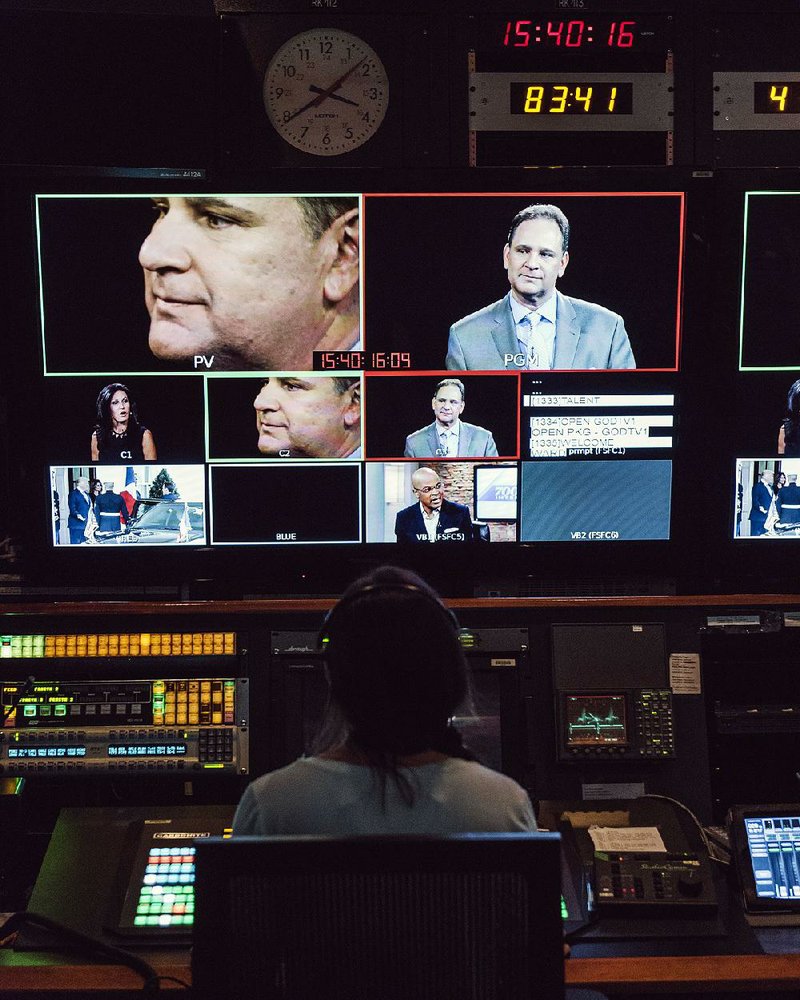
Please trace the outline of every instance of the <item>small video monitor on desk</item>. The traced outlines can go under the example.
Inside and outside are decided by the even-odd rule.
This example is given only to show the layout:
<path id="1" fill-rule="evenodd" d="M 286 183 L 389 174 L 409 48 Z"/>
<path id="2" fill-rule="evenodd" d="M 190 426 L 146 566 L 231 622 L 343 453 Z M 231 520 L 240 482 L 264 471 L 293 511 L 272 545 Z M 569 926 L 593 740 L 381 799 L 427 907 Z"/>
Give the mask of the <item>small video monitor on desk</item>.
<path id="1" fill-rule="evenodd" d="M 30 900 L 29 911 L 42 915 L 69 929 L 117 947 L 183 946 L 191 937 L 194 912 L 194 854 L 196 841 L 229 832 L 234 810 L 233 804 L 216 805 L 62 808 Z M 52 931 L 29 926 L 18 934 L 14 948 L 23 951 L 74 948 L 76 944 Z"/>
<path id="2" fill-rule="evenodd" d="M 800 925 L 800 803 L 734 807 L 728 817 L 732 847 L 747 919 L 753 926 L 781 926 Z"/>

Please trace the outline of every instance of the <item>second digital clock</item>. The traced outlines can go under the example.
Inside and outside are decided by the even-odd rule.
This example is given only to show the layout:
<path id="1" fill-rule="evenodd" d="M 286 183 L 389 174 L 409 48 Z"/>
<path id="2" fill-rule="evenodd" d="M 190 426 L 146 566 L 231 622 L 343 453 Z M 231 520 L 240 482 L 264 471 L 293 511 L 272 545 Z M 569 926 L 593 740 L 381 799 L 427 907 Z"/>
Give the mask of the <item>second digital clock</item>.
<path id="1" fill-rule="evenodd" d="M 510 114 L 627 115 L 631 115 L 633 111 L 633 85 L 629 82 L 616 83 L 594 82 L 569 82 L 559 83 L 544 81 L 539 83 L 513 82 L 509 86 Z"/>

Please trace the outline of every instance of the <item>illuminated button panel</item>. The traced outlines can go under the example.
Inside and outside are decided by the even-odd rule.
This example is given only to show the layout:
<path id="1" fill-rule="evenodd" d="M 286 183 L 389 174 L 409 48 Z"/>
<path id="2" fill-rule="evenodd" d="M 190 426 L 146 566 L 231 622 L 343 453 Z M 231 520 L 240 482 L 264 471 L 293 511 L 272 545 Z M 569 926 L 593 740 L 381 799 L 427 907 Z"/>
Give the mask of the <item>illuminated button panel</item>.
<path id="1" fill-rule="evenodd" d="M 153 726 L 157 727 L 233 725 L 237 720 L 237 693 L 241 688 L 241 679 L 229 678 L 200 678 L 80 681 L 62 680 L 26 682 L 0 682 L 0 701 L 7 726 L 25 730 L 70 727 Z"/>
<path id="2" fill-rule="evenodd" d="M 249 687 L 247 677 L 74 682 L 70 681 L 32 682 L 10 681 L 0 683 L 0 699 L 6 722 L 0 733 L 0 775 L 21 776 L 51 772 L 68 774 L 103 771 L 120 773 L 197 771 L 247 774 L 249 770 Z"/>
<path id="3" fill-rule="evenodd" d="M 0 635 L 0 659 L 33 658 L 155 657 L 168 656 L 231 656 L 236 654 L 236 634 L 232 632 L 181 632 L 143 633 L 108 633 Z"/>
<path id="4" fill-rule="evenodd" d="M 133 923 L 135 927 L 192 926 L 194 916 L 195 847 L 154 847 L 150 849 Z"/>

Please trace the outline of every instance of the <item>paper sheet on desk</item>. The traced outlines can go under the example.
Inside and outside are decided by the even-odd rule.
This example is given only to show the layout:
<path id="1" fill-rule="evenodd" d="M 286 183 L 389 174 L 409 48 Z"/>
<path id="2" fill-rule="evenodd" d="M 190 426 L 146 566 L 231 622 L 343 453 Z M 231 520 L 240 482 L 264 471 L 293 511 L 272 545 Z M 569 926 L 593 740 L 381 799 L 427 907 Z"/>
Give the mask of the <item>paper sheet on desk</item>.
<path id="1" fill-rule="evenodd" d="M 596 850 L 606 852 L 651 852 L 666 853 L 666 848 L 657 827 L 604 827 L 594 826 L 587 829 Z"/>

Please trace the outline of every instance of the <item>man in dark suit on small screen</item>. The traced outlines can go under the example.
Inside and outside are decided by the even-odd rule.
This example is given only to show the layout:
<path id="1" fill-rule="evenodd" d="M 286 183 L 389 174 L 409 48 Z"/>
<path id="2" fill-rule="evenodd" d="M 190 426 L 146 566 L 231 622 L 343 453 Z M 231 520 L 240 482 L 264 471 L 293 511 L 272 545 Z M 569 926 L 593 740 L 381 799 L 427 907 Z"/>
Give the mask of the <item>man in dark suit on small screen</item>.
<path id="1" fill-rule="evenodd" d="M 406 543 L 419 543 L 453 541 L 459 542 L 472 541 L 472 521 L 467 506 L 445 500 L 443 485 L 436 472 L 424 466 L 412 474 L 412 488 L 418 498 L 418 502 L 398 512 L 395 527 L 396 541 Z"/>
<path id="2" fill-rule="evenodd" d="M 751 493 L 751 508 L 749 516 L 751 536 L 760 536 L 766 534 L 766 522 L 774 495 L 772 487 L 773 487 L 774 474 L 772 470 L 764 469 L 761 474 L 759 479 L 753 487 Z"/>
<path id="3" fill-rule="evenodd" d="M 85 541 L 85 532 L 88 522 L 88 517 L 91 504 L 89 493 L 89 479 L 81 475 L 76 481 L 75 487 L 68 495 L 68 506 L 69 512 L 68 525 L 70 544 L 79 544 Z"/>
<path id="4" fill-rule="evenodd" d="M 465 406 L 465 388 L 460 379 L 448 378 L 439 382 L 432 400 L 432 408 L 435 415 L 434 422 L 408 436 L 405 443 L 404 457 L 498 457 L 498 451 L 492 433 L 484 428 L 459 420 Z"/>
<path id="5" fill-rule="evenodd" d="M 636 364 L 622 317 L 600 305 L 564 295 L 556 289 L 556 282 L 565 272 L 569 259 L 569 222 L 561 209 L 551 204 L 533 204 L 522 210 L 513 219 L 502 256 L 511 290 L 504 298 L 456 322 L 450 329 L 446 368 L 461 370 L 514 370 L 633 369 Z"/>

